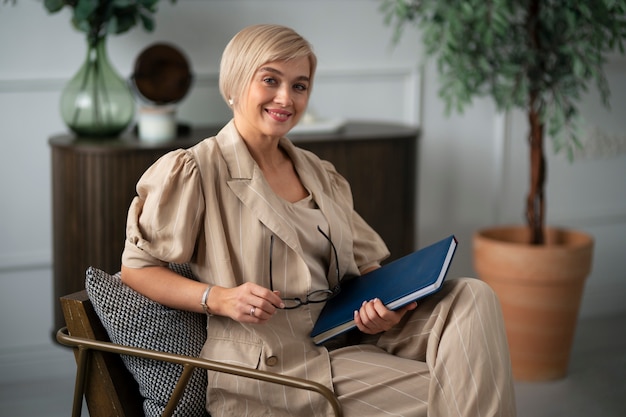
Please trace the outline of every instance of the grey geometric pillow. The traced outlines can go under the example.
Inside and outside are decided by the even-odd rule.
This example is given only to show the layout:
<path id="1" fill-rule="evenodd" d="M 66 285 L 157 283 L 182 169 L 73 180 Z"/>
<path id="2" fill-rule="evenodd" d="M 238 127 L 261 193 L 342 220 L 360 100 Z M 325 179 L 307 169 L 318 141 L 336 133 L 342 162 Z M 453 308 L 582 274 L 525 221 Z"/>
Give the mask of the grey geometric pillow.
<path id="1" fill-rule="evenodd" d="M 172 309 L 151 300 L 122 283 L 119 272 L 111 275 L 91 266 L 86 272 L 86 289 L 93 306 L 112 342 L 123 345 L 198 357 L 206 338 L 206 317 L 201 314 Z M 161 416 L 178 379 L 182 373 L 181 365 L 123 355 L 121 359 L 139 384 L 141 394 L 144 398 L 144 412 L 146 416 Z M 206 370 L 196 369 L 193 374 L 177 408 L 174 413 L 175 416 L 209 416 L 205 409 L 207 381 Z M 171 265 L 172 270 L 192 278 L 191 269 L 186 265 Z"/>

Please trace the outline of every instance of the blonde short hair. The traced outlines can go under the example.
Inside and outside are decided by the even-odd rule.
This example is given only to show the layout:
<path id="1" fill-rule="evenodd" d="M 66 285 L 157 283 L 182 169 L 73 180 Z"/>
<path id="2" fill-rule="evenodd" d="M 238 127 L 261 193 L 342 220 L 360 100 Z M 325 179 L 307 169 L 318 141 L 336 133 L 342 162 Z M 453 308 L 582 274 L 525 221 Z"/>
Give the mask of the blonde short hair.
<path id="1" fill-rule="evenodd" d="M 317 63 L 317 59 L 309 42 L 292 29 L 279 25 L 262 24 L 246 27 L 233 37 L 224 50 L 220 65 L 219 86 L 222 97 L 228 104 L 231 99 L 240 98 L 247 90 L 256 71 L 264 64 L 275 61 L 286 61 L 303 57 L 308 57 L 310 65 L 310 80 L 309 91 L 311 90 Z"/>

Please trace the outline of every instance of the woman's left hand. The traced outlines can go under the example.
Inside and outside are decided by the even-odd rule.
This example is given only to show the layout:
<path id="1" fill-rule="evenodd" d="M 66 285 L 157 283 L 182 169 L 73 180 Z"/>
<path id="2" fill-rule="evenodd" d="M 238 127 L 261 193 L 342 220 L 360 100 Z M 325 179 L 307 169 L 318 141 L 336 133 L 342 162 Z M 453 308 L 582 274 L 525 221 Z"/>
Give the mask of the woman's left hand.
<path id="1" fill-rule="evenodd" d="M 390 310 L 385 307 L 381 300 L 377 299 L 369 301 L 364 301 L 360 309 L 354 312 L 354 318 L 357 328 L 362 332 L 368 334 L 377 334 L 389 330 L 399 322 L 407 311 L 414 310 L 417 306 L 416 302 L 411 303 L 395 311 Z"/>

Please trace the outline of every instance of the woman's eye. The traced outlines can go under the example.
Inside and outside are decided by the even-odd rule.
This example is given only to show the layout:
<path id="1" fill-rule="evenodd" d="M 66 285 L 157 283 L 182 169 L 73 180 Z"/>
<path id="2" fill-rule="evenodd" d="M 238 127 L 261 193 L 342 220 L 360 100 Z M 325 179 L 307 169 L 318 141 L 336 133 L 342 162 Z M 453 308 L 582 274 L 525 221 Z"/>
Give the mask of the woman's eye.
<path id="1" fill-rule="evenodd" d="M 296 84 L 293 88 L 299 91 L 303 92 L 308 90 L 308 86 L 304 84 Z"/>
<path id="2" fill-rule="evenodd" d="M 275 84 L 276 82 L 276 80 L 274 78 L 270 77 L 265 77 L 263 80 L 264 83 L 269 84 Z"/>

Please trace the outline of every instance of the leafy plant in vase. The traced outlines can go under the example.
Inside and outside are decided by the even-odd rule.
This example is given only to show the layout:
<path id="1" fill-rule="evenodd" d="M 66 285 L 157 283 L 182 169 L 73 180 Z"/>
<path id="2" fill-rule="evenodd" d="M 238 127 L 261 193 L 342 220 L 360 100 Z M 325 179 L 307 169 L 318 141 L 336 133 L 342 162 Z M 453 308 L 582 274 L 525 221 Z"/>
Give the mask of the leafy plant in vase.
<path id="1" fill-rule="evenodd" d="M 395 26 L 395 40 L 399 39 L 406 24 L 413 23 L 419 28 L 427 57 L 435 58 L 441 81 L 440 95 L 446 103 L 448 112 L 453 109 L 462 112 L 476 97 L 491 96 L 500 112 L 518 109 L 526 113 L 528 122 L 530 181 L 526 205 L 526 226 L 495 227 L 478 231 L 474 237 L 474 261 L 479 277 L 489 283 L 499 296 L 504 313 L 515 378 L 522 380 L 543 380 L 560 378 L 566 374 L 584 282 L 591 269 L 593 238 L 579 231 L 545 227 L 545 195 L 546 163 L 544 141 L 547 132 L 553 143 L 555 151 L 566 151 L 570 157 L 579 144 L 576 127 L 578 112 L 576 102 L 591 80 L 595 80 L 604 105 L 608 106 L 609 91 L 603 69 L 607 53 L 618 49 L 623 55 L 626 36 L 626 0 L 567 1 L 517 0 L 383 0 L 381 6 L 386 22 Z"/>
<path id="2" fill-rule="evenodd" d="M 64 88 L 61 98 L 61 115 L 66 125 L 76 134 L 86 137 L 115 137 L 125 130 L 133 120 L 135 109 L 135 100 L 126 80 L 120 76 L 111 64 L 108 57 L 106 43 L 108 35 L 125 33 L 139 23 L 148 31 L 153 31 L 155 25 L 153 19 L 159 0 L 44 0 L 45 8 L 51 13 L 55 13 L 67 7 L 72 9 L 72 27 L 86 34 L 87 54 L 83 65 Z M 173 4 L 177 0 L 170 0 Z"/>

